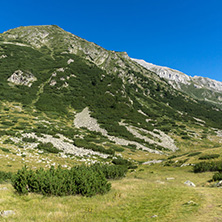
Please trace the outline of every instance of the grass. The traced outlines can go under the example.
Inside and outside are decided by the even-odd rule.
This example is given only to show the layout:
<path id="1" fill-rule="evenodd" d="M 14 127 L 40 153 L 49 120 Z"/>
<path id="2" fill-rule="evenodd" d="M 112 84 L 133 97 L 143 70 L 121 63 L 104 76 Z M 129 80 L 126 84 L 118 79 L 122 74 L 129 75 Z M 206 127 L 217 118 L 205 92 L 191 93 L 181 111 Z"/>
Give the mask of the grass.
<path id="1" fill-rule="evenodd" d="M 98 195 L 91 198 L 87 198 L 79 196 L 57 197 L 44 197 L 40 195 L 32 194 L 25 196 L 20 196 L 15 193 L 11 185 L 6 185 L 9 190 L 0 193 L 0 198 L 4 200 L 4 204 L 0 203 L 0 210 L 9 209 L 15 210 L 16 214 L 10 217 L 10 221 L 102 221 L 148 221 L 152 219 L 154 221 L 186 221 L 187 216 L 194 216 L 201 209 L 203 201 L 203 197 L 199 194 L 198 189 L 187 187 L 183 184 L 185 177 L 194 177 L 187 169 L 181 169 L 180 172 L 172 168 L 165 168 L 161 171 L 158 166 L 147 167 L 143 166 L 144 171 L 136 171 L 128 173 L 127 177 L 121 180 L 111 181 L 112 185 L 112 189 L 107 195 Z M 175 177 L 175 181 L 167 181 L 165 177 L 171 177 Z M 194 201 L 197 205 L 185 205 L 190 201 Z M 154 215 L 158 215 L 158 218 L 150 218 Z M 163 183 L 157 182 L 162 181 Z"/>

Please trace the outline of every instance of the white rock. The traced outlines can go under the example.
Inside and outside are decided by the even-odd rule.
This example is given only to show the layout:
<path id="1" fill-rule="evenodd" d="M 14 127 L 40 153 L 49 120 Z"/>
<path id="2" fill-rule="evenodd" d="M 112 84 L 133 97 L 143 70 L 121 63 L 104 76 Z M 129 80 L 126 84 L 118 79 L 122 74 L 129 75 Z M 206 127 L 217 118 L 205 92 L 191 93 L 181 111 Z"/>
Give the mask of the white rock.
<path id="1" fill-rule="evenodd" d="M 192 182 L 188 180 L 185 182 L 184 183 L 185 185 L 193 187 L 196 187 L 196 185 Z"/>

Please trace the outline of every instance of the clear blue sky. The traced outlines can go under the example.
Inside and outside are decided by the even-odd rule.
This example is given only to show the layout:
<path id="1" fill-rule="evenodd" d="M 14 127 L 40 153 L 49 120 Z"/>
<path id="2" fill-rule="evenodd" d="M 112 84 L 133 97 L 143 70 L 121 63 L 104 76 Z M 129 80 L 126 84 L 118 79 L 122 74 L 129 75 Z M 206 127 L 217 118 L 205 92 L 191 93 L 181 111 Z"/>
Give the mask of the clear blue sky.
<path id="1" fill-rule="evenodd" d="M 200 75 L 222 81 L 222 0 L 139 0 L 135 1 L 127 0 L 114 0 L 110 1 L 92 0 L 66 0 L 60 1 L 56 0 L 52 1 L 46 0 L 31 1 L 26 0 L 2 1 L 0 9 L 0 33 L 12 28 L 20 26 L 55 24 L 68 31 L 85 39 L 96 43 L 109 50 L 126 51 L 130 57 L 142 59 L 152 63 L 177 69 L 189 75 Z"/>

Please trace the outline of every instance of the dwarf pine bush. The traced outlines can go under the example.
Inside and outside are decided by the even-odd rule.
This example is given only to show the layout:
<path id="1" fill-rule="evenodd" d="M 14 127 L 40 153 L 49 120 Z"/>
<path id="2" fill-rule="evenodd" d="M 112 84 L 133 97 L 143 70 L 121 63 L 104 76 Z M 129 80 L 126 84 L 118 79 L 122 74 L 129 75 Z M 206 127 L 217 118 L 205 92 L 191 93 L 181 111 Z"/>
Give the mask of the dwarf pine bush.
<path id="1" fill-rule="evenodd" d="M 124 177 L 127 171 L 127 167 L 123 166 L 118 166 L 112 165 L 112 166 L 96 164 L 88 167 L 84 165 L 72 167 L 70 170 L 59 167 L 56 170 L 53 166 L 48 170 L 41 169 L 34 171 L 25 167 L 20 170 L 14 175 L 12 180 L 12 184 L 18 193 L 22 194 L 26 194 L 29 192 L 40 193 L 38 194 L 60 196 L 80 194 L 84 196 L 92 196 L 98 194 L 103 194 L 107 192 L 111 189 L 111 184 L 106 179 L 112 179 Z"/>

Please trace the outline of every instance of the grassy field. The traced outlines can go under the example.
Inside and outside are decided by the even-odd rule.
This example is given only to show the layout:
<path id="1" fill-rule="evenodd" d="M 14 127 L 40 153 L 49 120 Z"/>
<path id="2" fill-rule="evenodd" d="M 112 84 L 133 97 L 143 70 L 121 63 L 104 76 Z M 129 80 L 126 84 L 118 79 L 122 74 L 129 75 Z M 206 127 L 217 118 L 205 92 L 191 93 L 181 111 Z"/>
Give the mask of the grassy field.
<path id="1" fill-rule="evenodd" d="M 192 167 L 182 167 L 178 168 L 170 167 L 163 167 L 162 165 L 144 166 L 139 167 L 137 170 L 128 173 L 125 179 L 111 181 L 112 189 L 108 194 L 95 196 L 90 198 L 79 196 L 53 197 L 45 197 L 41 195 L 31 194 L 24 196 L 18 195 L 10 184 L 1 184 L 0 188 L 5 187 L 8 189 L 0 191 L 0 210 L 14 210 L 15 214 L 6 218 L 0 218 L 4 221 L 98 221 L 176 221 L 221 221 L 222 219 L 220 189 L 209 187 L 207 181 L 212 177 L 212 173 L 195 174 L 191 171 Z M 185 180 L 190 180 L 196 184 L 196 187 L 189 187 L 184 184 Z"/>

